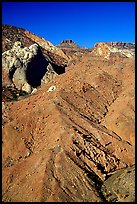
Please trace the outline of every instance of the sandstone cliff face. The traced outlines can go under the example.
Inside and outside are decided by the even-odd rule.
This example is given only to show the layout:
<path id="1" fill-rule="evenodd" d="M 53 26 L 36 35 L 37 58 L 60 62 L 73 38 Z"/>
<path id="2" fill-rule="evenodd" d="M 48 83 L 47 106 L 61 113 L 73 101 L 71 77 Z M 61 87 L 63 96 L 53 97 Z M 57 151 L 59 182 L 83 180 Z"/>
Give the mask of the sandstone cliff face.
<path id="1" fill-rule="evenodd" d="M 131 58 L 129 57 L 134 57 L 135 51 L 135 44 L 131 43 L 114 42 L 110 42 L 106 43 L 107 42 L 102 42 L 100 43 L 96 43 L 94 46 L 94 48 L 93 53 L 97 55 L 103 56 L 104 58 L 109 59 L 111 57 L 126 57 Z"/>
<path id="2" fill-rule="evenodd" d="M 105 42 L 106 45 L 107 43 L 107 45 L 112 47 L 116 47 L 119 48 L 117 47 L 122 48 L 134 49 L 135 47 L 135 43 L 131 43 L 119 42 Z M 96 47 L 101 43 L 95 43 L 94 47 Z"/>

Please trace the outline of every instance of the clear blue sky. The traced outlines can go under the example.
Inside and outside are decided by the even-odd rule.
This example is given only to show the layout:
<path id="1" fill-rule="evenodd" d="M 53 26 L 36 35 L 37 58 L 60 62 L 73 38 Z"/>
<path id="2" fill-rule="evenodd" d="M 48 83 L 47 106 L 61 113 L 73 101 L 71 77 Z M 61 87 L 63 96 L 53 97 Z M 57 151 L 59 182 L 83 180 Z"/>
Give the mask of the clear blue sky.
<path id="1" fill-rule="evenodd" d="M 11 25 L 23 28 L 35 34 L 48 40 L 55 45 L 59 44 L 63 39 L 71 39 L 79 45 L 87 47 L 93 47 L 94 43 L 99 42 L 117 41 L 130 42 L 135 42 L 135 2 L 2 2 L 2 23 Z"/>

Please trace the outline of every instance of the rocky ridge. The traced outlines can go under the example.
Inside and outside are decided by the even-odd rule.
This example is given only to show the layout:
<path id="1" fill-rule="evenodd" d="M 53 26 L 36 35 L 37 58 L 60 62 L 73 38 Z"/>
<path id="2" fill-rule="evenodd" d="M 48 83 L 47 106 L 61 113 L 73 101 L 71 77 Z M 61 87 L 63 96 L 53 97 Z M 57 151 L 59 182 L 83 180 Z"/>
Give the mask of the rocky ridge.
<path id="1" fill-rule="evenodd" d="M 21 28 L 18 28 L 14 26 L 11 26 L 3 24 L 2 27 L 2 53 L 6 51 L 11 50 L 16 42 L 19 41 L 21 44 L 23 48 L 28 47 L 35 43 L 38 44 L 41 50 L 43 55 L 47 55 L 45 57 L 49 56 L 47 57 L 53 62 L 51 63 L 55 66 L 65 67 L 66 66 L 68 62 L 68 58 L 61 49 L 58 48 L 53 45 L 48 41 L 35 35 L 32 33 Z"/>
<path id="2" fill-rule="evenodd" d="M 94 46 L 93 53 L 96 55 L 102 56 L 107 59 L 109 59 L 111 57 L 126 57 L 131 58 L 129 57 L 134 57 L 135 53 L 135 44 L 133 43 L 114 42 L 99 42 L 101 43 L 96 43 Z"/>
<path id="3" fill-rule="evenodd" d="M 26 30 L 21 28 L 17 28 L 17 27 L 4 24 L 2 26 L 2 33 L 3 37 L 2 44 L 2 52 L 6 51 L 7 50 L 11 49 L 16 41 L 20 41 L 22 43 L 23 47 L 27 47 L 35 43 L 38 43 L 41 47 L 47 51 L 49 51 L 49 54 L 52 53 L 55 55 L 57 55 L 67 60 L 67 57 L 62 50 L 59 49 L 50 42 L 44 39 L 45 38 L 40 38 L 40 37 Z"/>
<path id="4" fill-rule="evenodd" d="M 87 54 L 87 53 L 92 51 L 92 49 L 81 47 L 78 45 L 72 40 L 62 40 L 62 42 L 58 45 L 56 46 L 59 48 L 68 56 L 69 60 L 71 60 L 71 64 L 72 62 L 74 65 L 75 61 L 75 60 L 79 60 L 83 54 Z"/>

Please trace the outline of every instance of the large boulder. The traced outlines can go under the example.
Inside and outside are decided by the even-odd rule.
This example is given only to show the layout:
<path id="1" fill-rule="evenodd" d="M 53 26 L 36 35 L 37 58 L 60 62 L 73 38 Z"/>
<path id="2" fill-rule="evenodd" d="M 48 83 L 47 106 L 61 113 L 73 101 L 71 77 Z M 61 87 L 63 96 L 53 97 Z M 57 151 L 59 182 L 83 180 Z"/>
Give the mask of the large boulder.
<path id="1" fill-rule="evenodd" d="M 133 166 L 122 169 L 119 170 L 115 172 L 110 174 L 108 179 L 106 179 L 102 188 L 102 191 L 108 202 L 135 202 L 135 165 L 133 165 Z"/>

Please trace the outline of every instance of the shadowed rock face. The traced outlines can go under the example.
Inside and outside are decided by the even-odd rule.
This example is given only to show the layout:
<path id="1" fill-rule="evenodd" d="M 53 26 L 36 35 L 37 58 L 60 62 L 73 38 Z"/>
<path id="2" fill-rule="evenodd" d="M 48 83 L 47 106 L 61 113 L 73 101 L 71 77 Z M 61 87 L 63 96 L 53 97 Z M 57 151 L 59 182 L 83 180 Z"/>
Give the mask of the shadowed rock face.
<path id="1" fill-rule="evenodd" d="M 47 67 L 49 63 L 50 62 L 46 60 L 43 55 L 40 49 L 40 47 L 37 52 L 37 55 L 33 58 L 32 59 L 30 62 L 28 62 L 26 70 L 26 79 L 29 84 L 33 87 L 35 88 L 41 85 L 41 81 L 47 71 Z"/>
<path id="2" fill-rule="evenodd" d="M 29 93 L 31 92 L 31 87 L 35 88 L 41 85 L 41 81 L 43 77 L 46 73 L 47 71 L 47 67 L 50 62 L 50 60 L 45 58 L 42 53 L 39 46 L 36 44 L 31 45 L 29 48 L 22 48 L 22 46 L 20 42 L 16 42 L 11 50 L 7 51 L 2 54 L 3 60 L 3 65 L 7 74 L 8 75 L 10 80 L 12 81 L 16 88 L 20 89 L 18 90 L 23 90 Z M 30 91 L 27 87 L 25 90 L 24 85 L 28 85 L 30 87 Z"/>
<path id="3" fill-rule="evenodd" d="M 45 83 L 49 82 L 52 78 L 58 74 L 61 74 L 65 72 L 65 65 L 61 67 L 60 65 L 56 65 L 47 55 L 43 54 L 40 48 L 37 44 L 34 44 L 27 48 L 27 47 L 23 48 L 20 42 L 17 41 L 14 45 L 12 49 L 4 52 L 2 55 L 3 67 L 3 86 L 8 81 L 9 85 L 14 84 L 14 85 L 17 89 L 25 91 L 29 94 L 31 92 L 33 88 L 36 88 L 41 85 L 41 82 L 45 82 Z M 4 74 L 7 75 L 7 80 L 4 79 Z M 50 65 L 50 69 L 48 68 Z M 53 63 L 53 68 L 52 66 Z"/>

